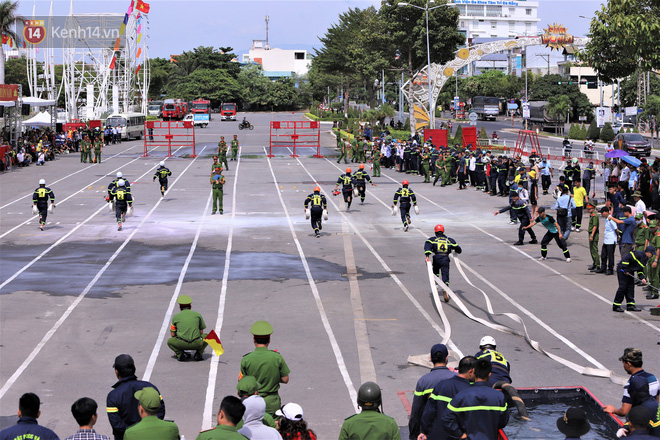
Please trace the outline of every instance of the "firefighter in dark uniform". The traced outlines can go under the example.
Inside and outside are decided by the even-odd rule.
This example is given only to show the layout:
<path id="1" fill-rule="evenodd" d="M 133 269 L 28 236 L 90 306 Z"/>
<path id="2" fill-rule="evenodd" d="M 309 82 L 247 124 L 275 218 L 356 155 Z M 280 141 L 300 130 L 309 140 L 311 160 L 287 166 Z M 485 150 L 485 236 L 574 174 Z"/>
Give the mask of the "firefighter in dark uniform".
<path id="1" fill-rule="evenodd" d="M 111 196 L 115 202 L 115 212 L 118 224 L 118 231 L 122 231 L 122 224 L 125 220 L 125 216 L 128 208 L 128 206 L 132 206 L 133 199 L 131 193 L 125 187 L 125 181 L 121 178 L 117 183 L 117 187 L 112 191 Z"/>
<path id="2" fill-rule="evenodd" d="M 494 212 L 494 216 L 508 211 L 512 211 L 514 218 L 520 221 L 519 225 L 518 240 L 514 245 L 519 246 L 523 245 L 525 231 L 526 229 L 531 238 L 529 244 L 538 244 L 534 230 L 525 228 L 531 223 L 531 214 L 527 205 L 527 204 L 520 200 L 518 193 L 515 191 L 510 191 L 511 204 L 505 208 Z"/>
<path id="3" fill-rule="evenodd" d="M 258 392 L 263 397 L 266 402 L 266 413 L 274 416 L 276 411 L 281 408 L 281 401 L 278 392 L 281 383 L 285 384 L 289 382 L 289 375 L 290 371 L 281 354 L 275 351 L 268 350 L 268 346 L 270 342 L 270 336 L 273 332 L 273 327 L 267 321 L 257 321 L 252 325 L 250 330 L 254 338 L 255 350 L 243 356 L 240 365 L 239 381 L 243 376 L 253 376 L 260 385 Z"/>
<path id="4" fill-rule="evenodd" d="M 436 162 L 440 156 L 440 154 L 439 147 L 434 147 L 431 149 L 430 156 L 430 173 L 435 177 L 437 171 Z"/>
<path id="5" fill-rule="evenodd" d="M 358 405 L 361 409 L 361 412 L 345 419 L 340 431 L 339 440 L 364 440 L 377 439 L 400 440 L 400 434 L 398 425 L 394 419 L 381 413 L 380 408 L 382 404 L 381 390 L 377 384 L 373 382 L 366 382 L 358 389 L 357 400 Z"/>
<path id="6" fill-rule="evenodd" d="M 446 413 L 442 418 L 443 425 L 450 438 L 467 438 L 489 440 L 497 440 L 499 430 L 505 427 L 509 420 L 508 407 L 503 393 L 490 387 L 488 381 L 492 367 L 492 363 L 485 359 L 478 359 L 475 368 L 475 381 L 474 385 L 459 392 L 448 404 Z"/>
<path id="7" fill-rule="evenodd" d="M 55 198 L 54 194 L 50 188 L 46 187 L 46 183 L 45 179 L 40 179 L 39 183 L 39 187 L 34 191 L 33 196 L 33 205 L 37 207 L 39 214 L 39 228 L 43 231 L 46 223 L 48 211 L 48 204 L 49 198 L 55 208 Z"/>
<path id="8" fill-rule="evenodd" d="M 498 164 L 501 159 L 496 160 L 494 156 L 490 163 L 490 177 L 489 175 L 490 183 L 490 196 L 497 196 L 497 185 L 499 173 L 499 166 Z"/>
<path id="9" fill-rule="evenodd" d="M 408 174 L 410 174 L 411 170 L 411 148 L 410 144 L 406 143 L 404 146 L 404 152 L 403 157 L 404 167 L 403 171 L 404 171 Z"/>
<path id="10" fill-rule="evenodd" d="M 406 180 L 404 180 L 401 187 L 395 192 L 393 202 L 393 209 L 396 207 L 397 201 L 400 201 L 399 209 L 400 209 L 401 218 L 403 223 L 404 231 L 408 231 L 411 220 L 409 210 L 410 212 L 411 204 L 416 206 L 417 203 L 415 194 L 409 187 L 409 182 Z"/>
<path id="11" fill-rule="evenodd" d="M 443 225 L 439 224 L 434 227 L 435 236 L 428 238 L 424 245 L 424 249 L 426 260 L 430 262 L 432 256 L 433 273 L 437 276 L 441 276 L 444 284 L 449 286 L 449 262 L 450 264 L 449 254 L 453 251 L 458 254 L 462 253 L 461 247 L 457 244 L 455 240 L 445 235 L 445 230 Z M 449 302 L 449 297 L 446 291 L 444 291 L 444 298 L 445 302 Z"/>
<path id="12" fill-rule="evenodd" d="M 323 211 L 327 209 L 327 201 L 325 196 L 320 193 L 320 189 L 318 186 L 314 188 L 313 193 L 307 196 L 304 203 L 305 210 L 309 208 L 310 209 L 311 225 L 314 230 L 316 238 L 320 237 L 320 231 L 322 228 L 322 219 Z"/>
<path id="13" fill-rule="evenodd" d="M 165 192 L 168 188 L 168 177 L 172 174 L 170 170 L 165 167 L 165 162 L 161 161 L 158 168 L 155 173 L 152 180 L 154 183 L 157 177 L 159 179 L 161 195 L 163 198 Z M 225 160 L 226 163 L 226 157 Z"/>
<path id="14" fill-rule="evenodd" d="M 355 173 L 354 177 L 361 201 L 361 204 L 363 204 L 366 196 L 366 182 L 368 182 L 373 186 L 378 186 L 372 182 L 370 177 L 366 171 L 364 164 L 360 164 L 359 167 L 358 172 Z"/>
<path id="15" fill-rule="evenodd" d="M 355 183 L 354 176 L 350 175 L 352 171 L 350 167 L 346 168 L 346 172 L 339 177 L 335 187 L 335 192 L 340 185 L 342 185 L 342 193 L 344 200 L 347 205 L 347 211 L 350 210 L 350 206 L 352 202 L 353 196 L 353 187 Z"/>
<path id="16" fill-rule="evenodd" d="M 485 191 L 486 189 L 486 178 L 485 169 L 486 163 L 484 162 L 484 158 L 482 153 L 483 152 L 479 151 L 475 164 L 476 170 L 476 190 L 480 190 Z"/>
<path id="17" fill-rule="evenodd" d="M 123 179 L 123 175 L 121 172 L 117 172 L 116 177 L 108 186 L 107 190 L 108 194 L 106 201 L 114 204 L 114 197 L 112 193 L 116 188 L 117 186 L 117 182 L 121 179 L 125 180 L 124 181 L 124 186 L 126 190 L 130 192 L 130 183 L 127 179 Z"/>
<path id="18" fill-rule="evenodd" d="M 498 177 L 499 197 L 505 197 L 506 195 L 507 188 L 506 186 L 508 170 L 509 169 L 508 164 L 508 159 L 504 156 L 498 164 Z"/>
<path id="19" fill-rule="evenodd" d="M 625 312 L 621 305 L 625 296 L 626 303 L 626 310 L 638 312 L 642 310 L 635 305 L 634 295 L 635 279 L 635 273 L 636 271 L 643 284 L 647 283 L 644 271 L 647 262 L 649 258 L 656 254 L 656 250 L 653 246 L 649 246 L 643 251 L 632 251 L 621 260 L 617 266 L 618 289 L 615 295 L 612 308 L 616 312 Z"/>
<path id="20" fill-rule="evenodd" d="M 123 354 L 116 357 L 113 366 L 118 381 L 112 386 L 113 390 L 107 395 L 107 408 L 108 418 L 112 428 L 115 440 L 123 440 L 125 431 L 128 427 L 137 423 L 141 420 L 138 409 L 138 402 L 134 396 L 135 392 L 147 387 L 152 387 L 158 391 L 157 387 L 146 381 L 138 380 L 135 374 L 136 368 L 133 360 L 131 356 L 127 354 Z M 161 398 L 161 405 L 157 413 L 157 417 L 162 420 L 165 418 L 165 405 Z"/>
<path id="21" fill-rule="evenodd" d="M 171 336 L 167 343 L 168 347 L 173 351 L 178 361 L 186 361 L 191 356 L 184 350 L 195 350 L 194 360 L 199 361 L 203 360 L 203 354 L 204 350 L 208 344 L 203 340 L 207 335 L 202 333 L 206 326 L 201 314 L 191 309 L 192 299 L 187 295 L 180 295 L 177 300 L 180 310 L 172 319 L 170 330 Z"/>
<path id="22" fill-rule="evenodd" d="M 492 386 L 501 381 L 511 384 L 512 380 L 510 376 L 510 363 L 504 358 L 500 352 L 496 351 L 496 340 L 491 336 L 484 336 L 480 341 L 479 347 L 480 351 L 474 355 L 478 359 L 486 359 L 490 361 L 492 365 L 492 371 L 488 383 Z"/>
<path id="23" fill-rule="evenodd" d="M 410 173 L 413 174 L 418 175 L 419 173 L 419 165 L 420 153 L 418 145 L 414 144 L 416 145 L 413 145 L 410 151 L 410 156 L 411 166 Z"/>

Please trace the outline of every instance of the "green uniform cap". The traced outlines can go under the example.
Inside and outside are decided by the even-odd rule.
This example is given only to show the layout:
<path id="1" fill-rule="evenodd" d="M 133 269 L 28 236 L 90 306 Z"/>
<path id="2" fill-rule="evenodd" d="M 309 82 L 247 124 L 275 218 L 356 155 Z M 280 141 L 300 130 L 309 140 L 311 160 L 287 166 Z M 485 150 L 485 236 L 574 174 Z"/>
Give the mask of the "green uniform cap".
<path id="1" fill-rule="evenodd" d="M 252 325 L 250 330 L 253 335 L 258 336 L 262 336 L 271 335 L 273 332 L 273 328 L 271 324 L 265 321 L 257 321 Z"/>
<path id="2" fill-rule="evenodd" d="M 180 295 L 177 300 L 177 303 L 181 305 L 188 305 L 192 304 L 192 298 L 187 295 Z"/>
<path id="3" fill-rule="evenodd" d="M 146 410 L 152 412 L 156 411 L 160 408 L 161 404 L 161 400 L 160 396 L 158 392 L 155 388 L 151 387 L 146 387 L 136 392 L 135 392 L 134 396 L 138 401 L 141 406 Z"/>
<path id="4" fill-rule="evenodd" d="M 237 391 L 242 394 L 253 395 L 261 386 L 257 381 L 255 377 L 251 376 L 245 376 L 239 380 L 236 387 Z"/>
<path id="5" fill-rule="evenodd" d="M 649 227 L 657 227 L 658 225 L 658 221 L 656 219 L 649 221 Z"/>
<path id="6" fill-rule="evenodd" d="M 643 213 L 638 213 L 635 215 L 635 219 L 637 219 L 638 220 L 643 218 Z"/>

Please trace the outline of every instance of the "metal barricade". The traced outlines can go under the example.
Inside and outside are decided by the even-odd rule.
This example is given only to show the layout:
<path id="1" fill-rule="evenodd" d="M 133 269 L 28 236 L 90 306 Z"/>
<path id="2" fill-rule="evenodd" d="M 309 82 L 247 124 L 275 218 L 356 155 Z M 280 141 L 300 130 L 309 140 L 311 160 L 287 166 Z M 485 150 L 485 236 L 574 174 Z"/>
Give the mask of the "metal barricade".
<path id="1" fill-rule="evenodd" d="M 302 148 L 311 148 L 315 150 L 313 157 L 322 158 L 320 147 L 320 123 L 317 121 L 271 121 L 270 126 L 270 137 L 268 157 L 274 157 L 272 149 L 281 148 L 291 149 L 290 157 L 299 157 L 298 150 Z"/>
<path id="2" fill-rule="evenodd" d="M 168 147 L 167 157 L 172 157 L 172 147 L 179 148 L 192 147 L 192 158 L 197 157 L 195 149 L 195 128 L 192 121 L 145 121 L 144 130 L 144 153 L 142 157 L 149 157 L 148 150 L 153 147 Z"/>

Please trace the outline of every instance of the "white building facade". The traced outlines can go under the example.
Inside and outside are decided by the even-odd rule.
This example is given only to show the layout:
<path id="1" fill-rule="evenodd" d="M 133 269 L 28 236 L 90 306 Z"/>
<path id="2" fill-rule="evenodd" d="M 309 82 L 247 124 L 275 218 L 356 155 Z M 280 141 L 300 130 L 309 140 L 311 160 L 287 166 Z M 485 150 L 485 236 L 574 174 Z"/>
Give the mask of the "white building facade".
<path id="1" fill-rule="evenodd" d="M 288 50 L 272 48 L 266 44 L 265 40 L 254 40 L 248 54 L 243 54 L 242 63 L 255 63 L 261 65 L 265 76 L 273 78 L 288 77 L 294 74 L 300 76 L 305 75 L 308 71 L 311 65 L 311 54 L 306 50 Z"/>
<path id="2" fill-rule="evenodd" d="M 459 30 L 465 33 L 468 39 L 477 38 L 512 38 L 523 35 L 536 35 L 538 31 L 538 24 L 540 20 L 537 16 L 538 2 L 523 0 L 455 0 L 456 6 L 459 10 Z"/>

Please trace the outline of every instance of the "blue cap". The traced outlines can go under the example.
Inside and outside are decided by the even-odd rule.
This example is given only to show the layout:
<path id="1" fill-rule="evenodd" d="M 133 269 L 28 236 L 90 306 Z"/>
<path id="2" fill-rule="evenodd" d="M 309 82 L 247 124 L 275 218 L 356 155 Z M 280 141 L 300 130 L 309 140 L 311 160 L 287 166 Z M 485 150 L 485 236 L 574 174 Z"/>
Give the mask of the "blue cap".
<path id="1" fill-rule="evenodd" d="M 655 254 L 656 252 L 656 248 L 653 246 L 648 246 L 645 248 L 645 252 L 648 253 Z"/>
<path id="2" fill-rule="evenodd" d="M 438 343 L 433 346 L 430 353 L 432 359 L 435 358 L 446 358 L 448 355 L 448 350 L 445 344 Z"/>

